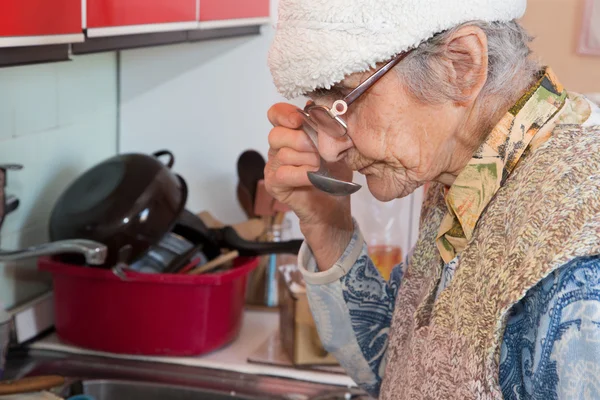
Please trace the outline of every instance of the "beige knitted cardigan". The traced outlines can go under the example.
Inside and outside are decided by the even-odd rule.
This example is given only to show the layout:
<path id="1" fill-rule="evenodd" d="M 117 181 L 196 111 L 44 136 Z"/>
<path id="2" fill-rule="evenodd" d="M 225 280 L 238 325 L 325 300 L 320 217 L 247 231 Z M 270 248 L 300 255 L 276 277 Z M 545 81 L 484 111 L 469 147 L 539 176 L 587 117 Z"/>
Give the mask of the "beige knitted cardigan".
<path id="1" fill-rule="evenodd" d="M 576 257 L 600 254 L 600 127 L 588 128 L 563 124 L 557 128 L 551 138 L 533 153 L 525 157 L 493 199 L 479 221 L 471 241 L 462 253 L 460 263 L 452 282 L 434 302 L 436 288 L 441 276 L 443 264 L 435 244 L 436 234 L 446 210 L 441 185 L 430 187 L 421 218 L 421 231 L 417 245 L 398 295 L 390 335 L 386 372 L 380 397 L 384 399 L 418 400 L 423 399 L 503 399 L 498 379 L 500 346 L 509 309 L 533 287 L 552 271 Z"/>

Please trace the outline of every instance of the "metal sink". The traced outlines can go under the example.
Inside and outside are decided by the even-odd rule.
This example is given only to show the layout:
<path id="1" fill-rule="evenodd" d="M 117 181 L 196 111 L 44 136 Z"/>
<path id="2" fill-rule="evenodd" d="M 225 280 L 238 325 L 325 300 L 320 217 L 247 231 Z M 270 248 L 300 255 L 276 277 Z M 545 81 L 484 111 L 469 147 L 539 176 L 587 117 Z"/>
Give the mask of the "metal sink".
<path id="1" fill-rule="evenodd" d="M 162 400 L 166 399 L 181 400 L 249 400 L 258 399 L 259 397 L 242 396 L 238 395 L 234 392 L 226 393 L 210 390 L 189 388 L 180 386 L 130 381 L 106 380 L 85 380 L 74 382 L 70 384 L 58 394 L 66 398 L 75 395 L 83 394 L 91 396 L 95 400 L 133 400 L 137 399 L 152 400 Z"/>
<path id="2" fill-rule="evenodd" d="M 283 378 L 274 377 L 154 362 L 146 362 L 77 355 L 37 350 L 31 350 L 26 353 L 12 356 L 7 364 L 6 379 L 15 379 L 26 376 L 47 375 L 60 375 L 67 378 L 67 383 L 56 392 L 64 398 L 79 394 L 86 394 L 97 400 L 146 400 L 163 399 L 184 400 L 190 399 L 199 400 L 252 400 L 256 399 L 275 400 L 348 400 L 368 399 L 365 393 L 360 390 Z"/>

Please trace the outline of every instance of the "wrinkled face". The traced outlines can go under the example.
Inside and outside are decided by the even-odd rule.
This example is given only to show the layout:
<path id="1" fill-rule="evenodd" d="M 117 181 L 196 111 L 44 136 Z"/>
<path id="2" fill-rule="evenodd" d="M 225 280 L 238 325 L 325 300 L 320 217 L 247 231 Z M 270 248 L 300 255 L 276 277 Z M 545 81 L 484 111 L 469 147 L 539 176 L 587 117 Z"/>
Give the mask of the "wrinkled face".
<path id="1" fill-rule="evenodd" d="M 327 162 L 342 161 L 351 169 L 365 175 L 371 192 L 378 200 L 387 201 L 408 195 L 425 182 L 434 180 L 447 173 L 452 173 L 452 156 L 458 143 L 457 134 L 466 118 L 466 109 L 449 102 L 442 102 L 438 104 L 425 104 L 411 95 L 399 76 L 394 70 L 386 75 L 349 107 L 348 112 L 342 117 L 348 125 L 348 134 L 341 138 L 334 138 L 323 134 L 319 134 L 319 152 Z M 340 84 L 326 92 L 316 92 L 311 96 L 317 104 L 331 106 L 334 101 L 342 98 L 371 74 L 372 72 L 350 75 Z"/>

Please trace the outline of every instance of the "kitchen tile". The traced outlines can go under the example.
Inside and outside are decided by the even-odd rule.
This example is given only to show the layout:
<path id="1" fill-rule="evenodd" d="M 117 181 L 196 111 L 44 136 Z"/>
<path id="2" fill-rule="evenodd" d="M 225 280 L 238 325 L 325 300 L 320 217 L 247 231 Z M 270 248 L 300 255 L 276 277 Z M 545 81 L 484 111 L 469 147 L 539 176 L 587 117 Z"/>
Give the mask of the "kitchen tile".
<path id="1" fill-rule="evenodd" d="M 10 107 L 10 105 L 5 106 L 0 99 L 0 141 L 6 140 L 12 138 L 14 134 L 15 126 L 15 113 L 14 108 Z"/>
<path id="2" fill-rule="evenodd" d="M 11 307 L 34 296 L 44 293 L 50 289 L 50 281 L 48 275 L 38 273 L 35 258 L 16 262 L 0 263 L 0 301 L 7 307 Z M 41 227 L 34 227 L 22 232 L 18 232 L 1 236 L 2 249 L 20 249 L 30 246 L 40 244 L 45 242 L 44 231 Z"/>
<path id="3" fill-rule="evenodd" d="M 0 163 L 21 163 L 25 169 L 18 171 L 9 171 L 6 192 L 17 196 L 20 200 L 20 207 L 6 218 L 1 231 L 0 246 L 13 249 L 47 241 L 49 215 L 56 200 L 68 185 L 85 170 L 98 162 L 115 154 L 117 150 L 117 82 L 116 57 L 114 53 L 74 57 L 75 61 L 0 69 Z M 37 272 L 34 259 L 22 262 L 0 265 L 0 300 L 9 306 L 19 303 L 47 289 L 48 285 L 43 274 Z"/>
<path id="4" fill-rule="evenodd" d="M 13 137 L 15 128 L 15 109 L 12 97 L 6 94 L 12 93 L 13 82 L 14 80 L 9 70 L 11 69 L 0 69 L 0 93 L 3 93 L 0 96 L 0 141 Z"/>
<path id="5" fill-rule="evenodd" d="M 7 182 L 7 193 L 17 196 L 20 200 L 20 207 L 7 217 L 2 228 L 3 233 L 19 231 L 33 225 L 46 225 L 52 208 L 60 195 L 69 184 L 88 168 L 116 153 L 116 134 L 107 135 L 106 132 L 114 132 L 115 112 L 104 114 L 96 114 L 84 122 L 33 135 L 22 137 L 6 142 L 0 149 L 0 158 L 5 162 L 15 162 L 25 165 L 21 171 L 10 171 Z"/>
<path id="6" fill-rule="evenodd" d="M 58 108 L 60 125 L 67 125 L 84 121 L 98 113 L 104 114 L 116 107 L 117 95 L 116 53 L 105 53 L 83 56 L 75 56 L 72 62 L 66 63 L 58 71 Z"/>
<path id="7" fill-rule="evenodd" d="M 57 83 L 58 79 L 56 70 L 57 64 L 41 64 L 39 65 L 26 66 L 15 69 L 13 76 L 18 83 L 13 85 L 8 95 L 11 98 L 15 108 L 15 135 L 22 136 L 55 128 L 58 124 Z"/>

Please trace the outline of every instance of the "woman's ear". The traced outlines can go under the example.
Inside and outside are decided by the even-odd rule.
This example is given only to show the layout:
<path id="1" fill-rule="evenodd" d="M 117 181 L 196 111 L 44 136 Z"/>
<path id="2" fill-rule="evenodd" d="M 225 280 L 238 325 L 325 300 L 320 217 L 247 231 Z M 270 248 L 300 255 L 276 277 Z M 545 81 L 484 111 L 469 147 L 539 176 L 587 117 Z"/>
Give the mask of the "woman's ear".
<path id="1" fill-rule="evenodd" d="M 476 99 L 487 80 L 488 68 L 488 48 L 487 37 L 483 30 L 478 27 L 471 26 L 467 26 L 457 30 L 449 39 L 446 45 L 446 50 L 444 56 L 449 74 L 450 83 L 457 89 L 458 98 L 462 98 L 464 103 L 468 103 Z"/>

